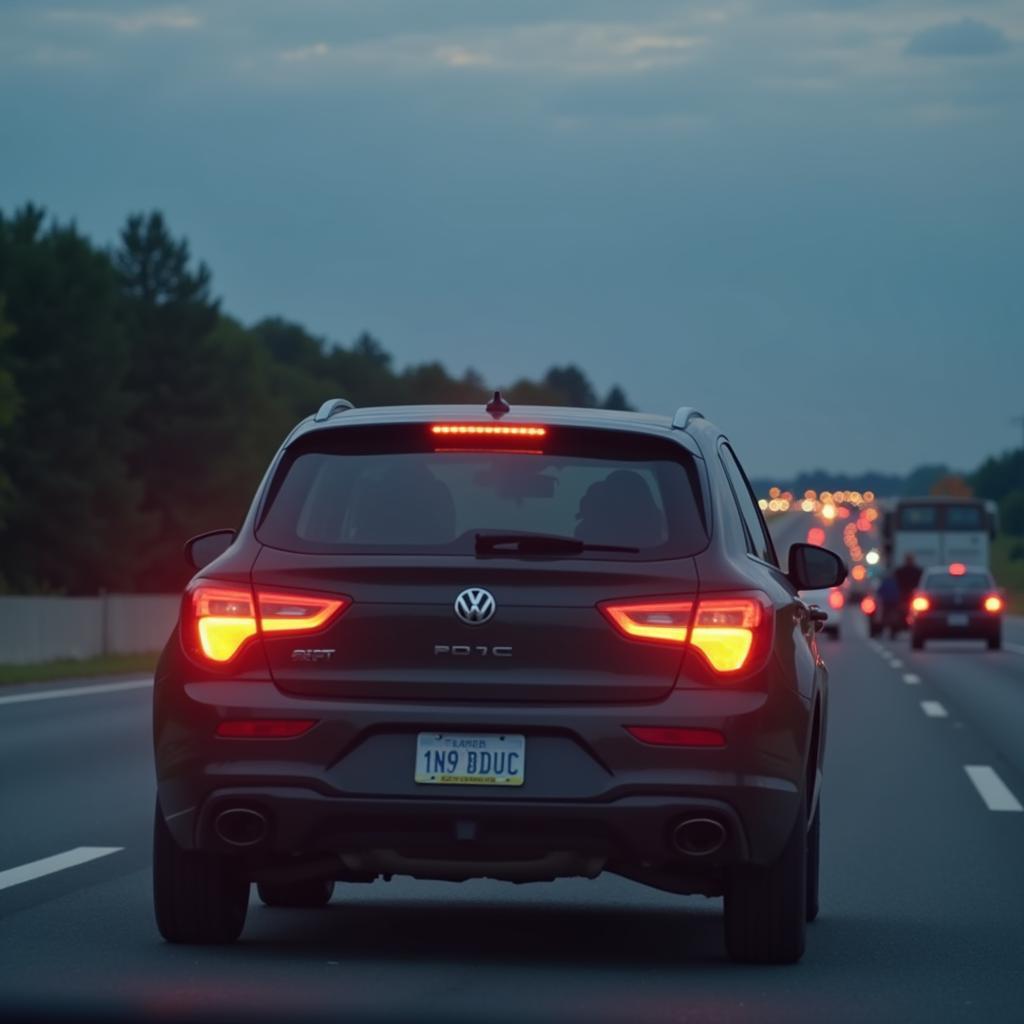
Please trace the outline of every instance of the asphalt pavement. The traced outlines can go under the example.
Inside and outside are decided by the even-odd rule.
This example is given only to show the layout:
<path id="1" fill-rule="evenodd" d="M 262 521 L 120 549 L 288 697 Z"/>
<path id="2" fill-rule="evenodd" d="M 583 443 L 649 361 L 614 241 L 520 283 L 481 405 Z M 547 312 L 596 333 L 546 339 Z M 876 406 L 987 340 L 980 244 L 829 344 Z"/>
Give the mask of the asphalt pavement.
<path id="1" fill-rule="evenodd" d="M 270 910 L 255 901 L 242 940 L 233 947 L 175 948 L 160 941 L 151 916 L 149 861 L 154 786 L 150 747 L 150 690 L 146 680 L 0 688 L 0 1012 L 41 1018 L 75 1014 L 113 1021 L 142 1019 L 498 1021 L 1021 1021 L 1024 1012 L 1024 620 L 1007 620 L 1005 651 L 988 652 L 983 645 L 938 643 L 913 653 L 905 640 L 869 642 L 857 609 L 846 609 L 841 641 L 821 640 L 833 679 L 823 804 L 822 914 L 809 931 L 807 954 L 798 966 L 765 968 L 732 965 L 724 954 L 719 900 L 669 896 L 611 876 L 525 886 L 485 881 L 461 884 L 405 880 L 337 888 L 331 906 L 322 910 Z M 772 524 L 781 548 L 802 537 L 807 517 L 786 516 Z"/>

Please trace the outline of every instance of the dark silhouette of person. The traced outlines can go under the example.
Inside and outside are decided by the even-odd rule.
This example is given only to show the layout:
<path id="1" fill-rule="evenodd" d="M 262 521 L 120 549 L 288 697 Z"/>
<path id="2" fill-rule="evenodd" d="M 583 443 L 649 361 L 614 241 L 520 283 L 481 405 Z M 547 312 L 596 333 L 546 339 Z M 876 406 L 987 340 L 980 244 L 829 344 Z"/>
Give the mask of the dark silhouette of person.
<path id="1" fill-rule="evenodd" d="M 894 575 L 900 591 L 901 599 L 904 603 L 908 603 L 913 592 L 920 582 L 923 572 L 921 568 L 917 565 L 913 555 L 909 553 L 905 556 L 903 564 L 895 571 Z"/>

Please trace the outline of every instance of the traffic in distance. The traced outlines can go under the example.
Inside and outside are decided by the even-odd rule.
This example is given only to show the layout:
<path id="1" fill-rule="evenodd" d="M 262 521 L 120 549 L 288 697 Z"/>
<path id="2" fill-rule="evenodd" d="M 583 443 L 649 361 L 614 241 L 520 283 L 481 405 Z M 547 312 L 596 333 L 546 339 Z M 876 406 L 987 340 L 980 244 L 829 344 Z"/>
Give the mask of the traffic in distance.
<path id="1" fill-rule="evenodd" d="M 990 542 L 999 527 L 995 503 L 974 498 L 939 496 L 876 500 L 873 492 L 807 492 L 801 501 L 780 492 L 759 500 L 759 505 L 768 515 L 793 508 L 814 514 L 822 525 L 811 525 L 806 533 L 809 543 L 823 543 L 825 523 L 842 522 L 843 540 L 852 567 L 850 576 L 843 586 L 813 597 L 837 614 L 850 600 L 857 604 L 867 620 L 872 638 L 887 632 L 893 639 L 909 629 L 913 649 L 921 649 L 929 639 L 971 639 L 984 641 L 990 650 L 1000 649 L 1006 597 L 989 568 Z M 838 638 L 838 626 L 829 621 L 825 627 L 833 626 L 832 635 Z M 864 548 L 869 539 L 875 546 Z"/>
<path id="2" fill-rule="evenodd" d="M 510 407 L 498 392 L 487 405 L 355 409 L 345 400 L 330 400 L 288 434 L 238 530 L 202 534 L 187 545 L 197 571 L 184 596 L 180 621 L 157 666 L 153 701 L 157 776 L 153 864 L 156 919 L 163 937 L 172 943 L 226 943 L 242 934 L 253 882 L 267 907 L 326 906 L 338 881 L 348 888 L 382 879 L 542 881 L 614 873 L 668 893 L 724 896 L 724 945 L 737 962 L 790 963 L 799 960 L 819 905 L 820 810 L 829 699 L 828 672 L 817 642 L 822 626 L 838 629 L 828 597 L 820 608 L 805 596 L 837 593 L 847 574 L 842 559 L 817 543 L 793 543 L 782 566 L 748 480 L 725 434 L 696 410 L 682 406 L 673 417 L 553 407 Z"/>

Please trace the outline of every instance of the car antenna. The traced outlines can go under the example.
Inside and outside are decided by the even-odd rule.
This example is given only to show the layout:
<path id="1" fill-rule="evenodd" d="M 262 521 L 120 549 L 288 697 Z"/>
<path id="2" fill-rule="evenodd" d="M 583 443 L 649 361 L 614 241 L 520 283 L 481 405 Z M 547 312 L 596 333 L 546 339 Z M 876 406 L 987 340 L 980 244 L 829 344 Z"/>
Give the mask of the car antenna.
<path id="1" fill-rule="evenodd" d="M 505 415 L 510 411 L 510 405 L 502 396 L 500 390 L 495 390 L 491 399 L 485 407 L 485 411 L 491 415 L 495 420 L 499 419 Z"/>

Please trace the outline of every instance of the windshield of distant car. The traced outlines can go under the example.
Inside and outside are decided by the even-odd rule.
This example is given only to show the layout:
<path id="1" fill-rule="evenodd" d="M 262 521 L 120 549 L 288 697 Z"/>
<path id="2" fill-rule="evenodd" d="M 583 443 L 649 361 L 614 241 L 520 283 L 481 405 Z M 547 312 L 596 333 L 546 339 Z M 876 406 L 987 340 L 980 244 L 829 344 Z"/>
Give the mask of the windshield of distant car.
<path id="1" fill-rule="evenodd" d="M 977 572 L 969 572 L 959 575 L 954 575 L 944 571 L 933 573 L 928 573 L 923 580 L 922 589 L 941 591 L 964 590 L 979 590 L 990 589 L 993 585 L 993 581 L 987 573 Z"/>

